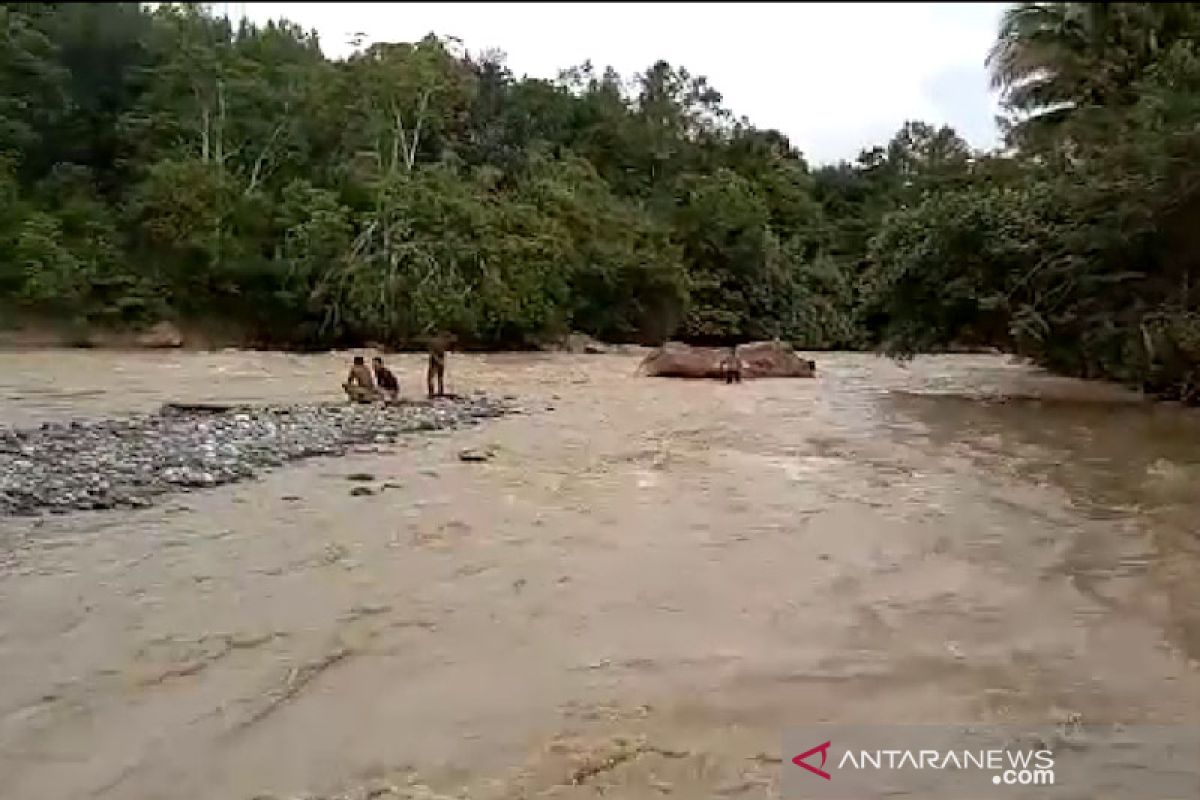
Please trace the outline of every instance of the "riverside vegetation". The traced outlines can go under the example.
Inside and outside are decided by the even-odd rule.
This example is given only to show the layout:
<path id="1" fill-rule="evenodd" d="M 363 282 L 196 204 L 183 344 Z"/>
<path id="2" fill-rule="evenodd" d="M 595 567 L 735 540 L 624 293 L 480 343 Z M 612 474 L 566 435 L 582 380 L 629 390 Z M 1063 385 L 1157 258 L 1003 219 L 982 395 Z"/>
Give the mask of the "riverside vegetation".
<path id="1" fill-rule="evenodd" d="M 340 61 L 324 58 L 315 35 L 286 22 L 236 26 L 191 4 L 7 3 L 0 6 L 0 302 L 4 316 L 56 320 L 87 327 L 136 328 L 162 320 L 207 321 L 240 330 L 247 344 L 300 349 L 375 341 L 402 347 L 441 327 L 475 347 L 527 347 L 578 331 L 608 340 L 725 342 L 780 337 L 802 348 L 877 348 L 898 356 L 964 344 L 1000 347 L 1067 374 L 1112 379 L 1185 401 L 1200 398 L 1196 215 L 1200 201 L 1200 9 L 1185 3 L 1020 3 L 1009 8 L 987 60 L 1007 111 L 1003 151 L 974 152 L 953 130 L 914 121 L 852 162 L 813 167 L 784 135 L 734 115 L 707 79 L 658 61 L 631 79 L 584 63 L 551 80 L 515 77 L 498 52 L 468 53 L 454 40 L 431 35 L 415 43 L 375 43 Z M 820 78 L 762 75 L 764 82 Z"/>

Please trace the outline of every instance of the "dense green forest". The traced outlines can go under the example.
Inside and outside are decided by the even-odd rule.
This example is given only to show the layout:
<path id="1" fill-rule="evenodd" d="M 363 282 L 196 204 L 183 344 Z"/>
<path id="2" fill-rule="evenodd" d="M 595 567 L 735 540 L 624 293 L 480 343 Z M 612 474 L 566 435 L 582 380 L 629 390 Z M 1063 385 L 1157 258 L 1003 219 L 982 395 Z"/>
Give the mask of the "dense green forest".
<path id="1" fill-rule="evenodd" d="M 376 43 L 339 62 L 323 57 L 316 36 L 287 23 L 234 26 L 194 5 L 7 3 L 0 6 L 0 311 L 92 325 L 135 327 L 166 319 L 235 323 L 255 345 L 310 347 L 374 340 L 400 346 L 442 326 L 480 347 L 527 347 L 574 330 L 617 341 L 786 339 L 803 348 L 876 348 L 898 356 L 960 344 L 997 345 L 1069 374 L 1110 378 L 1190 401 L 1200 397 L 1200 324 L 1195 276 L 1200 246 L 1200 10 L 1183 3 L 1021 3 L 1008 9 L 987 62 L 1007 111 L 1003 152 L 975 152 L 951 129 L 913 122 L 851 163 L 812 168 L 784 135 L 736 116 L 706 79 L 661 61 L 629 77 L 583 63 L 552 80 L 514 77 L 498 55 L 468 54 L 456 41 L 430 36 L 416 43 Z"/>

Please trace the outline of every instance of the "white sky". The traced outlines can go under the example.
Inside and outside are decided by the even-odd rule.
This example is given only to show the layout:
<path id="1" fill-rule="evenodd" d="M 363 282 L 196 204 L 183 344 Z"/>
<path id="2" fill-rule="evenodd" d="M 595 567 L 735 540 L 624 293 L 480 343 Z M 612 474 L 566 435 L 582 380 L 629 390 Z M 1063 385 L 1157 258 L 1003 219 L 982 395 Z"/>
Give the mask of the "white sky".
<path id="1" fill-rule="evenodd" d="M 472 53 L 492 47 L 506 52 L 508 67 L 517 75 L 551 78 L 561 69 L 590 60 L 599 68 L 612 64 L 626 78 L 661 59 L 708 78 L 735 114 L 747 116 L 756 126 L 780 128 L 813 164 L 854 158 L 863 147 L 885 142 L 904 121 L 912 119 L 951 124 L 976 148 L 996 145 L 996 98 L 990 93 L 983 61 L 997 29 L 1004 3 L 798 4 L 504 3 L 214 3 L 217 12 L 242 13 L 258 23 L 282 16 L 319 33 L 325 54 L 338 58 L 350 52 L 348 41 L 355 32 L 367 33 L 367 41 L 412 41 L 430 32 L 458 37 Z"/>

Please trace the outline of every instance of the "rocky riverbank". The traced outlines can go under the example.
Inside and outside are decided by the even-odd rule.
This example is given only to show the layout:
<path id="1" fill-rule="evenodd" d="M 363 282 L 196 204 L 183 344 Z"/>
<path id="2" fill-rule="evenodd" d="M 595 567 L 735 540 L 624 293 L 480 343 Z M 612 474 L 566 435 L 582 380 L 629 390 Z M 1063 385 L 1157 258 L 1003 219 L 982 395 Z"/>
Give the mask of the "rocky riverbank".
<path id="1" fill-rule="evenodd" d="M 35 429 L 0 429 L 0 516 L 148 506 L 158 495 L 195 488 L 210 487 L 255 477 L 264 470 L 301 458 L 341 455 L 355 445 L 392 443 L 405 433 L 470 425 L 517 410 L 509 401 L 476 396 L 394 406 L 333 404 L 223 408 L 219 409 L 165 407 L 158 413 L 111 420 L 44 425 Z"/>

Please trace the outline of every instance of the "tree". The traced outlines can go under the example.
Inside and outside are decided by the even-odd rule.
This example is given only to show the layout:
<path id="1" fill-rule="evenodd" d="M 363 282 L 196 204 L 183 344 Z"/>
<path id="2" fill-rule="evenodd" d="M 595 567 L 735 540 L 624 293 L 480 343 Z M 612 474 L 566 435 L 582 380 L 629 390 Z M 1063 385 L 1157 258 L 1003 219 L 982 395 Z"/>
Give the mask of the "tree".
<path id="1" fill-rule="evenodd" d="M 1039 130 L 1057 125 L 1081 108 L 1127 105 L 1135 99 L 1132 87 L 1141 74 L 1174 42 L 1192 39 L 1200 29 L 1200 16 L 1192 3 L 1044 3 L 1027 2 L 1014 4 L 1005 12 L 997 41 L 986 58 L 995 88 L 1002 89 L 1005 108 L 1019 116 L 1013 127 L 1013 139 L 1038 135 Z"/>
<path id="2" fill-rule="evenodd" d="M 42 164 L 41 149 L 47 144 L 47 136 L 67 111 L 66 71 L 59 61 L 58 47 L 46 33 L 46 13 L 33 9 L 17 10 L 16 4 L 0 5 L 0 157 L 6 156 L 24 167 L 26 175 Z"/>
<path id="3" fill-rule="evenodd" d="M 450 54 L 444 42 L 431 35 L 416 44 L 377 43 L 347 61 L 340 75 L 342 91 L 349 100 L 345 109 L 348 125 L 345 129 L 344 154 L 371 166 L 377 176 L 395 177 L 400 172 L 412 172 L 420 155 L 441 156 L 439 143 L 460 125 L 474 91 L 473 77 L 469 69 Z"/>
<path id="4" fill-rule="evenodd" d="M 1009 347 L 1061 372 L 1123 380 L 1169 396 L 1200 400 L 1200 246 L 1193 222 L 1200 210 L 1200 16 L 1190 4 L 1023 3 L 1010 9 L 988 61 L 1010 115 L 1012 139 L 1006 153 L 974 153 L 951 128 L 913 121 L 851 161 L 813 170 L 785 135 L 736 116 L 706 79 L 662 60 L 630 78 L 586 62 L 552 80 L 513 76 L 500 52 L 469 55 L 449 37 L 374 44 L 341 62 L 323 58 L 316 35 L 284 21 L 234 25 L 198 4 L 6 4 L 0 12 L 0 306 L 96 324 L 136 325 L 175 315 L 241 332 L 249 343 L 304 347 L 378 340 L 404 345 L 441 326 L 476 346 L 525 348 L 575 329 L 610 339 L 656 343 L 671 337 L 723 343 L 778 336 L 805 347 L 883 347 L 897 356 L 967 341 Z"/>

